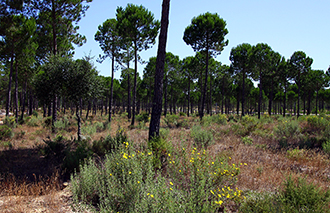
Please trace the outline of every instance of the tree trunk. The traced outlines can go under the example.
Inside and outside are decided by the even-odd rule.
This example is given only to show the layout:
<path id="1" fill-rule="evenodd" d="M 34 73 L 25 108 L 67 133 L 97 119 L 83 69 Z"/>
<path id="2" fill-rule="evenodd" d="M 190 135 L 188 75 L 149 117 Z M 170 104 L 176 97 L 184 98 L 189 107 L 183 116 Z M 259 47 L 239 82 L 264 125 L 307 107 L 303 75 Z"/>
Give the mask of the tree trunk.
<path id="1" fill-rule="evenodd" d="M 24 116 L 25 109 L 26 103 L 26 92 L 27 86 L 27 82 L 26 80 L 24 86 L 23 90 L 23 94 L 22 109 L 21 116 L 20 120 L 23 120 Z"/>
<path id="2" fill-rule="evenodd" d="M 135 64 L 134 79 L 133 96 L 133 100 L 132 113 L 132 117 L 131 126 L 134 126 L 135 121 L 136 105 L 136 95 L 137 79 L 137 59 L 138 61 L 137 54 L 137 48 L 136 39 L 134 42 L 134 48 L 135 60 Z"/>
<path id="3" fill-rule="evenodd" d="M 111 116 L 112 116 L 111 112 L 112 108 L 113 94 L 113 80 L 115 73 L 115 56 L 112 56 L 111 69 L 111 78 L 110 93 L 109 108 L 109 118 L 108 120 L 110 124 L 111 121 Z"/>
<path id="4" fill-rule="evenodd" d="M 207 42 L 206 40 L 207 45 L 206 50 L 206 62 L 205 79 L 204 88 L 202 101 L 201 110 L 200 119 L 201 121 L 204 115 L 204 106 L 206 95 L 207 86 L 208 72 L 209 55 L 208 38 L 208 37 L 206 38 Z"/>
<path id="5" fill-rule="evenodd" d="M 260 119 L 261 113 L 262 96 L 262 76 L 260 73 L 260 77 L 259 90 L 259 97 L 258 112 L 258 119 Z M 260 72 L 261 74 L 261 69 Z"/>
<path id="6" fill-rule="evenodd" d="M 242 90 L 242 100 L 241 98 L 242 102 L 242 109 L 241 116 L 243 117 L 245 114 L 244 109 L 245 111 L 245 77 L 246 73 L 244 69 L 243 71 L 243 75 Z"/>
<path id="7" fill-rule="evenodd" d="M 190 102 L 190 79 L 188 76 L 188 107 L 187 116 L 189 117 Z"/>
<path id="8" fill-rule="evenodd" d="M 18 71 L 17 60 L 15 60 L 16 73 L 15 78 L 15 122 L 18 123 Z"/>
<path id="9" fill-rule="evenodd" d="M 81 139 L 81 119 L 79 109 L 79 105 L 81 104 L 77 104 L 76 107 L 76 115 L 77 117 L 78 129 L 77 133 L 78 141 L 82 140 Z"/>
<path id="10" fill-rule="evenodd" d="M 129 61 L 127 65 L 128 69 L 127 67 L 128 71 L 128 101 L 127 105 L 128 119 L 131 119 L 131 94 L 130 89 L 131 91 L 130 85 L 130 81 L 129 66 Z"/>
<path id="11" fill-rule="evenodd" d="M 52 131 L 55 132 L 55 128 L 54 124 L 57 120 L 57 102 L 58 100 L 57 95 L 54 95 L 53 102 L 53 109 L 52 114 L 53 112 L 52 123 Z"/>
<path id="12" fill-rule="evenodd" d="M 164 90 L 164 115 L 166 118 L 167 112 L 167 103 L 168 105 L 167 96 L 167 82 L 168 76 L 169 75 L 165 74 Z"/>
<path id="13" fill-rule="evenodd" d="M 168 19 L 169 14 L 170 0 L 163 0 L 162 8 L 161 27 L 159 38 L 159 43 L 157 56 L 156 67 L 155 82 L 154 95 L 150 125 L 149 130 L 149 141 L 154 137 L 159 137 L 160 121 L 162 109 L 162 97 L 164 72 L 164 68 L 166 52 L 167 33 L 168 29 L 169 17 Z"/>
<path id="14" fill-rule="evenodd" d="M 12 48 L 11 54 L 10 71 L 8 83 L 7 99 L 6 108 L 6 116 L 9 116 L 10 107 L 11 99 L 11 93 L 12 81 L 13 65 L 14 55 L 14 51 Z"/>

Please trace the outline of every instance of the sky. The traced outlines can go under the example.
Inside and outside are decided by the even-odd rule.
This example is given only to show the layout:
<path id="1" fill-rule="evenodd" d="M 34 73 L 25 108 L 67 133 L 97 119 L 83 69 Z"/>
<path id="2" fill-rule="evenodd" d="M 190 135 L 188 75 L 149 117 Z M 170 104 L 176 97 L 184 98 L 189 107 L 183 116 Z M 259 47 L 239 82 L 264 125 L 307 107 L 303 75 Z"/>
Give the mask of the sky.
<path id="1" fill-rule="evenodd" d="M 266 43 L 275 51 L 279 53 L 287 59 L 296 51 L 304 51 L 308 57 L 313 58 L 312 69 L 318 69 L 326 71 L 330 64 L 330 16 L 329 11 L 330 5 L 330 1 L 326 0 L 231 0 L 225 1 L 221 0 L 171 0 L 170 7 L 168 37 L 166 50 L 178 56 L 182 59 L 188 56 L 196 55 L 191 46 L 186 45 L 183 39 L 183 34 L 186 27 L 191 24 L 192 18 L 207 12 L 216 13 L 228 23 L 226 27 L 229 32 L 225 38 L 229 40 L 229 44 L 224 49 L 215 59 L 223 64 L 230 65 L 229 57 L 231 49 L 242 43 L 248 43 L 252 45 L 259 43 Z M 99 43 L 94 40 L 94 36 L 99 26 L 107 19 L 112 18 L 116 18 L 116 9 L 120 6 L 125 7 L 129 3 L 138 5 L 142 5 L 154 14 L 155 19 L 161 20 L 161 10 L 162 0 L 94 0 L 85 15 L 78 24 L 80 28 L 79 33 L 86 36 L 87 42 L 81 47 L 76 47 L 75 52 L 75 58 L 81 58 L 87 55 L 94 56 L 94 64 L 101 75 L 106 76 L 110 76 L 110 59 L 107 59 L 101 64 L 95 61 L 103 51 L 99 48 Z M 157 43 L 151 48 L 145 51 L 140 52 L 140 55 L 144 61 L 148 61 L 149 58 L 157 55 L 158 41 L 157 37 Z M 138 65 L 138 72 L 142 78 L 145 65 Z M 115 72 L 115 78 L 120 80 L 120 70 Z M 129 66 L 133 69 L 133 63 Z"/>

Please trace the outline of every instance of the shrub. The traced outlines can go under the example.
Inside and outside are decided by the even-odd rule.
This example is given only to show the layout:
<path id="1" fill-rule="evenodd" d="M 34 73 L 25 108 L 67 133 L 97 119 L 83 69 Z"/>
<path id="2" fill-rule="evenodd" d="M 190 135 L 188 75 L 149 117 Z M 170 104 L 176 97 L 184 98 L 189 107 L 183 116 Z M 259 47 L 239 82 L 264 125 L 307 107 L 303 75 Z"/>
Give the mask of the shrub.
<path id="1" fill-rule="evenodd" d="M 288 150 L 287 153 L 287 157 L 290 159 L 296 160 L 303 159 L 306 157 L 306 151 L 303 149 L 291 149 L 293 150 Z"/>
<path id="2" fill-rule="evenodd" d="M 186 113 L 182 112 L 180 112 L 179 115 L 180 116 L 186 117 L 187 116 Z"/>
<path id="3" fill-rule="evenodd" d="M 67 121 L 61 120 L 56 121 L 54 123 L 54 127 L 58 130 L 65 130 L 68 125 L 69 124 L 65 122 Z"/>
<path id="4" fill-rule="evenodd" d="M 175 114 L 168 114 L 164 119 L 164 121 L 168 127 L 172 128 L 177 127 L 177 126 L 179 122 L 179 116 Z"/>
<path id="5" fill-rule="evenodd" d="M 85 124 L 85 125 L 81 127 L 81 130 L 82 134 L 86 135 L 90 135 L 90 136 L 95 134 L 97 131 L 96 127 L 95 125 L 91 125 Z"/>
<path id="6" fill-rule="evenodd" d="M 72 181 L 72 185 L 71 189 L 73 193 L 73 198 L 74 202 L 78 208 L 83 204 L 91 206 L 93 204 L 96 206 L 99 212 L 171 212 L 180 211 L 182 208 L 179 203 L 181 199 L 181 195 L 170 189 L 169 184 L 160 174 L 156 174 L 156 179 L 153 164 L 153 153 L 149 151 L 145 152 L 136 152 L 130 147 L 122 146 L 119 151 L 107 155 L 102 168 L 91 160 L 80 167 L 80 174 L 76 173 L 71 177 Z"/>
<path id="7" fill-rule="evenodd" d="M 153 166 L 157 169 L 161 168 L 164 164 L 166 160 L 166 153 L 170 150 L 170 146 L 168 142 L 166 140 L 161 137 L 156 137 L 148 141 L 148 147 L 153 153 Z"/>
<path id="8" fill-rule="evenodd" d="M 240 202 L 243 197 L 242 195 L 242 191 L 236 188 L 230 188 L 236 182 L 236 176 L 240 173 L 240 169 L 236 164 L 228 165 L 228 158 L 217 157 L 213 157 L 208 154 L 206 150 L 200 150 L 196 148 L 189 150 L 184 148 L 180 148 L 168 154 L 167 174 L 172 182 L 172 188 L 182 195 L 183 199 L 184 212 L 214 212 L 223 211 L 226 203 L 231 201 Z"/>
<path id="9" fill-rule="evenodd" d="M 10 138 L 14 135 L 13 134 L 12 130 L 9 126 L 5 125 L 0 125 L 0 140 L 2 140 Z"/>
<path id="10" fill-rule="evenodd" d="M 102 156 L 106 154 L 107 153 L 111 153 L 117 150 L 121 145 L 126 144 L 128 145 L 128 139 L 126 134 L 124 130 L 120 129 L 117 132 L 115 137 L 111 137 L 111 135 L 109 135 L 105 138 L 104 139 L 102 138 L 98 141 L 94 141 L 92 145 L 92 151 L 97 154 Z"/>
<path id="11" fill-rule="evenodd" d="M 305 180 L 300 178 L 296 181 L 292 180 L 290 176 L 283 184 L 283 189 L 277 193 L 272 195 L 270 194 L 260 194 L 256 196 L 248 196 L 247 200 L 241 205 L 240 212 L 286 212 L 290 213 L 307 212 L 330 212 L 329 208 L 330 196 L 330 190 L 324 191 L 312 184 L 308 184 Z"/>
<path id="12" fill-rule="evenodd" d="M 86 140 L 81 140 L 83 141 L 72 141 L 69 148 L 66 151 L 62 166 L 62 170 L 68 175 L 72 174 L 75 171 L 79 171 L 79 167 L 81 163 L 83 163 L 85 159 L 87 159 L 92 156 L 92 152 Z M 76 147 L 71 147 L 74 146 Z"/>
<path id="13" fill-rule="evenodd" d="M 32 113 L 33 116 L 38 117 L 39 114 L 38 113 L 36 110 L 33 110 Z"/>
<path id="14" fill-rule="evenodd" d="M 76 173 L 71 176 L 72 184 L 71 188 L 73 195 L 73 200 L 76 208 L 88 207 L 100 212 L 217 212 L 224 209 L 224 203 L 232 201 L 239 202 L 242 198 L 242 191 L 240 190 L 231 188 L 240 169 L 235 165 L 230 166 L 225 160 L 219 158 L 213 159 L 207 154 L 205 150 L 200 153 L 196 149 L 188 150 L 177 150 L 167 154 L 169 161 L 167 170 L 164 170 L 162 174 L 155 171 L 153 165 L 154 153 L 150 151 L 135 151 L 132 146 L 123 145 L 115 152 L 111 154 L 107 154 L 105 160 L 101 165 L 90 159 L 86 164 L 80 166 L 80 174 Z"/>
<path id="15" fill-rule="evenodd" d="M 150 118 L 149 119 L 149 114 L 146 112 L 141 112 L 140 114 L 136 116 L 136 120 L 139 122 L 144 122 L 145 123 L 149 122 Z"/>
<path id="16" fill-rule="evenodd" d="M 8 127 L 12 129 L 15 128 L 16 128 L 17 124 L 16 125 L 15 117 L 13 116 L 8 117 L 10 116 L 6 116 L 4 120 L 4 124 L 8 126 Z"/>
<path id="17" fill-rule="evenodd" d="M 161 128 L 160 127 L 159 133 L 160 137 L 166 140 L 168 138 L 170 131 L 169 129 Z"/>
<path id="18" fill-rule="evenodd" d="M 285 119 L 281 122 L 279 122 L 278 126 L 274 128 L 274 132 L 278 139 L 281 140 L 282 138 L 286 138 L 288 140 L 298 139 L 301 134 L 301 129 L 300 129 L 298 121 Z"/>
<path id="19" fill-rule="evenodd" d="M 39 121 L 38 117 L 37 117 L 33 115 L 32 117 L 31 115 L 31 119 L 28 120 L 26 124 L 31 127 L 35 127 L 39 126 Z"/>
<path id="20" fill-rule="evenodd" d="M 52 123 L 52 117 L 50 116 L 48 117 L 46 117 L 44 121 L 44 127 L 50 127 Z"/>
<path id="21" fill-rule="evenodd" d="M 307 118 L 308 126 L 308 130 L 312 132 L 319 132 L 317 133 L 324 131 L 327 127 L 330 124 L 327 116 L 323 114 L 319 116 L 315 115 L 309 116 Z"/>
<path id="22" fill-rule="evenodd" d="M 98 122 L 94 123 L 94 125 L 97 133 L 98 132 L 102 132 L 105 128 L 104 129 L 104 124 L 101 122 Z"/>
<path id="23" fill-rule="evenodd" d="M 249 137 L 243 137 L 241 138 L 243 143 L 246 145 L 253 145 L 253 139 Z"/>
<path id="24" fill-rule="evenodd" d="M 212 144 L 213 140 L 213 135 L 210 131 L 206 130 L 203 130 L 200 125 L 196 125 L 192 127 L 191 132 L 191 137 L 194 139 L 196 146 L 201 147 L 205 147 Z"/>
<path id="25" fill-rule="evenodd" d="M 330 154 L 330 141 L 327 141 L 323 143 L 322 146 L 324 152 Z"/>

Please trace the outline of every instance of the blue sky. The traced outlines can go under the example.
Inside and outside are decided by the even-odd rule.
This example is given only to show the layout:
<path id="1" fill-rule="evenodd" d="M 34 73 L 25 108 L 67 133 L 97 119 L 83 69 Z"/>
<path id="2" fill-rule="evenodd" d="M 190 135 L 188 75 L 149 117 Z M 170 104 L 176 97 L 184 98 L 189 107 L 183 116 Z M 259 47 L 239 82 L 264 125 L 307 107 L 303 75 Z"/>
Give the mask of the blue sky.
<path id="1" fill-rule="evenodd" d="M 216 59 L 224 64 L 230 65 L 229 56 L 230 50 L 238 45 L 242 43 L 249 43 L 252 45 L 259 43 L 266 43 L 271 46 L 274 51 L 278 52 L 286 58 L 290 58 L 293 53 L 299 50 L 303 51 L 314 60 L 311 68 L 316 69 L 327 70 L 330 64 L 330 17 L 329 13 L 330 1 L 326 0 L 231 0 L 224 1 L 217 0 L 172 0 L 170 7 L 170 20 L 167 45 L 167 51 L 179 56 L 181 59 L 195 54 L 191 47 L 185 44 L 182 38 L 184 30 L 191 22 L 192 18 L 206 12 L 216 13 L 226 21 L 229 32 L 225 38 L 229 40 L 229 44 L 224 50 Z M 98 44 L 94 39 L 95 34 L 99 25 L 109 18 L 115 18 L 116 8 L 119 6 L 125 7 L 128 3 L 131 3 L 144 6 L 154 14 L 156 19 L 160 20 L 161 8 L 162 0 L 94 0 L 90 5 L 85 17 L 78 24 L 80 27 L 79 33 L 85 35 L 88 42 L 81 47 L 76 47 L 75 53 L 75 58 L 80 58 L 87 55 L 95 56 L 94 63 L 101 75 L 110 76 L 110 60 L 108 59 L 101 64 L 95 61 L 102 52 Z M 146 61 L 151 57 L 157 55 L 157 43 L 150 49 L 140 53 L 141 57 Z M 144 65 L 139 65 L 138 71 L 142 77 Z M 116 71 L 115 78 L 120 79 L 120 71 Z"/>

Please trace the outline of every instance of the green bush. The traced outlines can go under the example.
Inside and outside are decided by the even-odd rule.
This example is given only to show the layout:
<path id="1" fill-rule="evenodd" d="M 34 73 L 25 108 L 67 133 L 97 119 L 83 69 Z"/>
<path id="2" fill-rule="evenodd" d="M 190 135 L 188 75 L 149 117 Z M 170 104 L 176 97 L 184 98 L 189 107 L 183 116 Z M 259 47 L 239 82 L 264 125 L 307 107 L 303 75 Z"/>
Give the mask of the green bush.
<path id="1" fill-rule="evenodd" d="M 95 134 L 97 131 L 96 126 L 92 125 L 85 124 L 85 125 L 81 127 L 81 130 L 82 134 L 86 135 L 90 135 L 90 136 Z"/>
<path id="2" fill-rule="evenodd" d="M 52 123 L 52 117 L 50 116 L 48 117 L 46 117 L 44 121 L 44 127 L 50 127 Z"/>
<path id="3" fill-rule="evenodd" d="M 168 154 L 168 159 L 167 172 L 166 174 L 172 182 L 172 188 L 182 195 L 184 203 L 180 204 L 184 206 L 184 212 L 225 212 L 224 205 L 233 201 L 239 203 L 243 198 L 242 191 L 237 188 L 230 188 L 236 182 L 236 178 L 240 171 L 240 168 L 234 164 L 229 165 L 228 158 L 224 158 L 220 156 L 214 157 L 208 154 L 206 150 L 200 150 L 196 148 L 193 148 L 189 150 L 185 148 L 179 148 Z"/>
<path id="4" fill-rule="evenodd" d="M 65 174 L 69 175 L 73 173 L 75 171 L 79 172 L 79 168 L 80 164 L 84 162 L 84 160 L 90 158 L 93 154 L 86 140 L 81 140 L 83 141 L 72 141 L 72 142 L 69 147 L 66 151 L 64 161 L 63 159 L 62 170 L 63 170 Z"/>
<path id="5" fill-rule="evenodd" d="M 13 116 L 6 116 L 4 120 L 4 124 L 8 126 L 8 127 L 12 129 L 15 128 L 16 128 L 17 124 L 16 123 L 15 117 Z"/>
<path id="6" fill-rule="evenodd" d="M 312 184 L 307 183 L 306 180 L 300 178 L 296 181 L 292 180 L 290 176 L 283 184 L 283 189 L 277 193 L 272 195 L 268 194 L 259 195 L 255 196 L 248 196 L 247 200 L 241 205 L 240 212 L 285 212 L 289 213 L 312 212 L 317 212 L 321 213 L 326 212 L 330 212 L 329 206 L 330 204 L 330 190 L 324 191 Z"/>
<path id="7" fill-rule="evenodd" d="M 180 112 L 179 115 L 180 116 L 186 117 L 187 116 L 186 113 L 182 112 Z"/>
<path id="8" fill-rule="evenodd" d="M 170 189 L 168 181 L 159 174 L 155 174 L 153 166 L 153 153 L 149 151 L 145 152 L 136 152 L 130 147 L 125 146 L 116 152 L 107 155 L 102 167 L 101 167 L 91 160 L 80 167 L 80 174 L 76 173 L 71 177 L 72 181 L 72 185 L 71 189 L 73 193 L 73 199 L 77 209 L 84 204 L 90 207 L 96 206 L 98 212 L 169 212 L 182 211 L 182 207 L 179 202 L 181 199 L 181 195 Z"/>
<path id="9" fill-rule="evenodd" d="M 150 120 L 149 115 L 147 112 L 141 112 L 140 114 L 136 116 L 136 120 L 139 122 L 144 122 L 145 123 L 149 122 L 149 118 Z"/>
<path id="10" fill-rule="evenodd" d="M 164 119 L 164 121 L 169 128 L 179 127 L 178 126 L 179 120 L 179 116 L 175 114 L 168 114 Z"/>
<path id="11" fill-rule="evenodd" d="M 39 114 L 38 113 L 36 110 L 33 110 L 32 113 L 33 116 L 38 117 Z"/>
<path id="12" fill-rule="evenodd" d="M 73 195 L 74 207 L 78 210 L 87 206 L 91 211 L 106 212 L 216 212 L 224 210 L 224 204 L 231 201 L 240 202 L 242 198 L 242 191 L 240 190 L 231 188 L 240 169 L 235 165 L 230 166 L 226 161 L 220 158 L 213 159 L 207 154 L 205 150 L 200 153 L 195 149 L 189 150 L 177 150 L 167 154 L 169 161 L 166 169 L 161 173 L 155 172 L 153 164 L 154 154 L 152 151 L 135 151 L 132 146 L 127 146 L 122 145 L 119 150 L 111 154 L 107 154 L 105 160 L 100 164 L 90 159 L 86 164 L 80 166 L 80 173 L 75 172 L 71 177 L 71 188 Z"/>
<path id="13" fill-rule="evenodd" d="M 296 120 L 283 119 L 281 123 L 280 121 L 276 128 L 274 128 L 274 132 L 277 138 L 280 140 L 283 138 L 285 138 L 288 140 L 299 139 L 300 134 L 301 136 L 301 130 L 298 121 Z"/>
<path id="14" fill-rule="evenodd" d="M 12 129 L 6 125 L 0 125 L 0 140 L 2 140 L 7 139 L 12 137 L 13 135 Z"/>
<path id="15" fill-rule="evenodd" d="M 249 137 L 243 137 L 241 138 L 243 143 L 246 145 L 253 145 L 253 139 Z"/>
<path id="16" fill-rule="evenodd" d="M 65 130 L 69 127 L 70 123 L 67 117 L 65 116 L 62 118 L 64 119 L 58 120 L 55 122 L 54 123 L 55 128 L 58 130 Z"/>
<path id="17" fill-rule="evenodd" d="M 318 116 L 316 115 L 312 115 L 307 117 L 308 126 L 308 130 L 313 132 L 317 132 L 319 133 L 323 131 L 328 127 L 330 123 L 327 116 L 324 114 Z"/>
<path id="18" fill-rule="evenodd" d="M 31 119 L 28 120 L 26 124 L 31 127 L 35 127 L 39 126 L 39 121 L 38 117 L 37 117 L 33 115 L 32 114 Z"/>
<path id="19" fill-rule="evenodd" d="M 98 122 L 94 123 L 94 125 L 97 133 L 98 132 L 102 132 L 105 128 L 103 123 L 101 122 Z"/>
<path id="20" fill-rule="evenodd" d="M 323 143 L 322 146 L 324 152 L 328 154 L 330 154 L 330 141 L 327 141 Z"/>
<path id="21" fill-rule="evenodd" d="M 161 137 L 157 137 L 148 141 L 148 147 L 153 153 L 153 166 L 157 169 L 161 168 L 164 164 L 166 160 L 167 155 L 165 154 L 171 149 L 170 145 L 166 140 Z"/>
<path id="22" fill-rule="evenodd" d="M 97 154 L 101 156 L 105 155 L 107 153 L 111 153 L 117 150 L 118 150 L 119 147 L 124 144 L 128 145 L 128 139 L 126 134 L 124 130 L 120 129 L 117 132 L 115 137 L 111 137 L 111 135 L 109 135 L 105 138 L 103 139 L 102 137 L 100 140 L 96 141 L 93 142 L 92 147 L 92 151 Z"/>
<path id="23" fill-rule="evenodd" d="M 196 146 L 201 147 L 205 147 L 212 144 L 213 140 L 213 136 L 212 132 L 211 132 L 207 130 L 203 130 L 200 125 L 196 125 L 192 127 L 191 132 L 191 137 L 194 139 Z"/>

